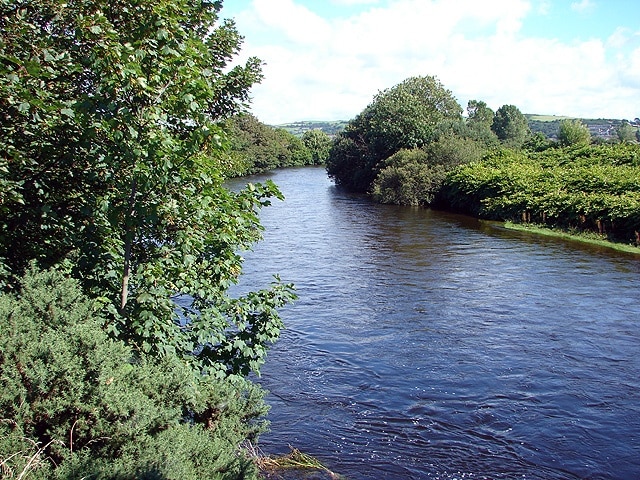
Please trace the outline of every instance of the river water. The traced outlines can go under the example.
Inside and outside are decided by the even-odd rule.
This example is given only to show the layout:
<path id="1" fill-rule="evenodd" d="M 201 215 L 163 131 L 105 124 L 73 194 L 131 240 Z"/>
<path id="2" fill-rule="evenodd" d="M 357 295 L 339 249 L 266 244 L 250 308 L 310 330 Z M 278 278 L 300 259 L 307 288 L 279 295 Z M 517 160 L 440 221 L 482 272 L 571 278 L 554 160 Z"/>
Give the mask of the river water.
<path id="1" fill-rule="evenodd" d="M 329 468 L 351 479 L 640 479 L 640 257 L 504 229 L 463 216 L 415 208 L 379 205 L 336 188 L 320 167 L 281 170 L 237 182 L 275 180 L 287 199 L 261 211 L 266 238 L 246 255 L 241 289 L 267 286 L 274 272 L 296 285 L 299 301 L 281 311 L 287 327 L 263 367 L 260 381 L 269 392 L 271 432 L 260 437 L 260 448 L 270 454 L 288 453 L 290 445 L 321 459 Z"/>

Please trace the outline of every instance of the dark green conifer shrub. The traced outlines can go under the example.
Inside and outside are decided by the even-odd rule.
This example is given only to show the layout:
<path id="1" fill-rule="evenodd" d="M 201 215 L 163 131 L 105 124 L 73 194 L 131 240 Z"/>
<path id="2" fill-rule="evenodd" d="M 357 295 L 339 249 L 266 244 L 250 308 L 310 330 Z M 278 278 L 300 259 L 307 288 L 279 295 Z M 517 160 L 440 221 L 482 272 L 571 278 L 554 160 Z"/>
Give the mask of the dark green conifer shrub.
<path id="1" fill-rule="evenodd" d="M 18 293 L 0 295 L 0 475 L 5 478 L 45 479 L 53 478 L 130 479 L 219 479 L 256 478 L 256 468 L 239 448 L 241 442 L 258 434 L 266 425 L 257 420 L 266 413 L 262 390 L 248 381 L 235 376 L 232 381 L 197 377 L 174 356 L 155 358 L 137 354 L 121 342 L 108 338 L 101 328 L 102 320 L 96 315 L 93 303 L 83 295 L 77 282 L 55 271 L 37 272 L 33 269 L 26 274 Z"/>

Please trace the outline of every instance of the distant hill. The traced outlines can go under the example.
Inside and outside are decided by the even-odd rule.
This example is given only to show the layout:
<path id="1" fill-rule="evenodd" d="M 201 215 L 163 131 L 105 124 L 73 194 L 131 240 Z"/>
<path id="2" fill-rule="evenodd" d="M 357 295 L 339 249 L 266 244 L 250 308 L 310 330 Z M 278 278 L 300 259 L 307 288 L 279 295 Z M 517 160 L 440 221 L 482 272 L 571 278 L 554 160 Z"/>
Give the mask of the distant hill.
<path id="1" fill-rule="evenodd" d="M 618 119 L 591 119 L 560 116 L 556 116 L 532 114 L 525 114 L 529 124 L 529 126 L 533 133 L 541 132 L 549 138 L 555 138 L 561 121 L 568 119 L 578 119 L 588 127 L 591 133 L 592 137 L 597 137 L 605 139 L 617 138 L 617 128 L 621 125 L 624 120 Z M 639 126 L 632 123 L 635 127 Z"/>
<path id="2" fill-rule="evenodd" d="M 318 129 L 333 137 L 347 126 L 348 121 L 298 121 L 298 122 L 275 125 L 276 128 L 282 128 L 297 136 L 301 136 L 305 131 Z"/>
<path id="3" fill-rule="evenodd" d="M 282 128 L 297 136 L 301 136 L 306 131 L 315 129 L 319 129 L 331 136 L 335 135 L 345 128 L 349 121 L 299 121 L 297 122 L 275 125 L 276 128 Z M 577 119 L 574 117 L 532 114 L 525 114 L 529 124 L 529 126 L 533 133 L 542 132 L 547 138 L 556 138 L 560 122 L 567 119 Z M 597 137 L 605 139 L 617 138 L 617 129 L 624 120 L 620 119 L 596 119 L 576 118 L 583 122 L 590 130 L 592 137 Z M 637 118 L 631 125 L 637 128 L 640 128 L 640 123 Z"/>

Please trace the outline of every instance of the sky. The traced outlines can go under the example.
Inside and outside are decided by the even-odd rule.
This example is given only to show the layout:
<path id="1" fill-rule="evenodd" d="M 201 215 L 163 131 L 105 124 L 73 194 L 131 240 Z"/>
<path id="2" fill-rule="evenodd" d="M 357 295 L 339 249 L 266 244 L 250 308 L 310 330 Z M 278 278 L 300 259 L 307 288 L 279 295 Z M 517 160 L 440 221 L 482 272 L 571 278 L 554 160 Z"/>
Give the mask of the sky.
<path id="1" fill-rule="evenodd" d="M 469 100 L 481 100 L 494 110 L 508 103 L 517 106 L 523 113 L 592 118 L 633 119 L 640 116 L 640 0 L 224 0 L 220 17 L 233 19 L 244 41 L 237 63 L 255 55 L 263 61 L 264 80 L 251 89 L 251 112 L 264 123 L 275 125 L 305 120 L 330 121 L 352 119 L 370 103 L 378 92 L 388 89 L 413 76 L 434 76 L 450 91 L 464 110 Z"/>

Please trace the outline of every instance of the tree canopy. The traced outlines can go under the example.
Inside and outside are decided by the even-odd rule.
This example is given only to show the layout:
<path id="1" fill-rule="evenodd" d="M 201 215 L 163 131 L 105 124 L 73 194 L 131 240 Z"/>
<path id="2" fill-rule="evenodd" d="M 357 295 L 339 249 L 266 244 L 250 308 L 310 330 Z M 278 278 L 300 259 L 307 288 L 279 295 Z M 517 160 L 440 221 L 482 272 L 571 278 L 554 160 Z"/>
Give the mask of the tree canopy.
<path id="1" fill-rule="evenodd" d="M 450 91 L 445 88 L 437 78 L 430 76 L 410 77 L 394 87 L 378 93 L 370 104 L 348 124 L 344 131 L 337 136 L 327 162 L 328 173 L 339 184 L 357 191 L 368 191 L 380 168 L 380 162 L 402 149 L 410 149 L 421 148 L 436 139 L 438 125 L 446 121 L 460 121 L 462 109 Z"/>
<path id="2" fill-rule="evenodd" d="M 306 132 L 302 137 L 294 135 L 284 128 L 278 128 L 264 124 L 253 115 L 246 113 L 241 113 L 226 120 L 225 127 L 230 137 L 229 162 L 226 168 L 230 175 L 236 176 L 259 173 L 282 167 L 301 166 L 324 163 L 330 143 L 329 137 L 323 132 L 314 130 Z"/>
<path id="3" fill-rule="evenodd" d="M 560 124 L 558 130 L 558 140 L 561 146 L 582 145 L 590 144 L 591 136 L 589 128 L 579 120 L 564 119 Z"/>
<path id="4" fill-rule="evenodd" d="M 257 185 L 235 194 L 223 188 L 220 167 L 225 158 L 225 133 L 219 122 L 245 108 L 249 87 L 261 79 L 260 60 L 253 58 L 230 69 L 228 64 L 238 52 L 242 41 L 231 20 L 217 24 L 221 2 L 174 0 L 115 2 L 81 0 L 63 4 L 53 0 L 8 0 L 2 4 L 0 56 L 0 150 L 2 159 L 0 253 L 12 275 L 19 276 L 29 261 L 35 258 L 43 267 L 66 262 L 68 270 L 111 312 L 110 331 L 145 352 L 177 353 L 197 369 L 223 375 L 256 370 L 264 356 L 267 342 L 276 338 L 281 324 L 273 309 L 291 298 L 289 287 L 281 285 L 249 297 L 232 301 L 224 295 L 241 270 L 240 252 L 257 240 L 260 229 L 256 210 L 281 194 L 273 184 Z"/>
<path id="5" fill-rule="evenodd" d="M 243 41 L 232 21 L 218 22 L 222 1 L 163 0 L 110 2 L 103 0 L 4 0 L 0 7 L 0 281 L 4 290 L 1 306 L 15 331 L 2 331 L 4 349 L 25 350 L 24 357 L 0 355 L 3 380 L 12 378 L 14 398 L 2 397 L 3 418 L 13 419 L 2 427 L 12 431 L 9 443 L 1 443 L 3 459 L 9 444 L 18 448 L 27 441 L 42 446 L 46 458 L 65 460 L 56 445 L 71 436 L 98 456 L 84 461 L 103 466 L 124 454 L 117 446 L 122 439 L 134 457 L 136 439 L 146 459 L 169 452 L 167 440 L 178 434 L 189 445 L 202 447 L 194 456 L 175 454 L 193 467 L 206 454 L 209 472 L 230 466 L 216 466 L 211 435 L 201 434 L 205 428 L 235 431 L 223 448 L 234 464 L 239 441 L 251 431 L 241 410 L 250 371 L 258 372 L 268 348 L 283 327 L 277 309 L 295 298 L 293 286 L 279 282 L 236 298 L 228 292 L 242 271 L 241 253 L 260 238 L 259 209 L 282 196 L 273 183 L 256 184 L 234 193 L 223 186 L 230 158 L 225 120 L 246 110 L 249 88 L 262 78 L 260 59 L 232 65 Z M 83 297 L 72 290 L 63 306 L 41 299 L 55 282 L 50 282 L 22 303 L 12 300 L 23 295 L 22 278 L 32 262 L 77 281 Z M 12 364 L 40 355 L 42 371 L 78 397 L 70 398 L 14 371 Z M 52 411 L 41 412 L 36 429 L 29 425 L 30 387 L 59 398 L 60 417 Z M 118 378 L 110 392 L 129 396 L 105 405 L 101 396 L 110 383 L 108 369 L 139 372 L 138 378 Z M 55 321 L 58 309 L 77 307 L 84 311 L 59 329 L 42 327 Z M 25 348 L 36 332 L 45 332 L 54 353 L 45 359 L 43 351 Z M 139 418 L 131 425 L 107 408 L 122 408 L 137 416 L 131 402 L 142 408 Z M 74 365 L 74 354 L 88 369 L 57 375 L 66 360 Z M 174 472 L 162 478 L 202 478 Z M 217 389 L 230 408 L 220 409 L 220 396 L 207 389 Z M 24 408 L 11 411 L 10 403 L 19 398 Z M 260 400 L 248 410 L 263 412 Z M 84 323 L 88 314 L 96 319 L 90 326 Z M 143 417 L 150 422 L 148 432 L 141 422 Z M 116 475 L 135 476 L 134 469 Z M 113 352 L 114 362 L 102 361 Z M 96 335 L 96 327 L 110 337 Z"/>
<path id="6" fill-rule="evenodd" d="M 529 132 L 529 126 L 526 118 L 515 105 L 504 105 L 495 112 L 491 128 L 501 142 L 507 147 L 518 148 L 522 146 L 526 139 Z"/>
<path id="7" fill-rule="evenodd" d="M 617 136 L 620 142 L 632 142 L 636 141 L 636 130 L 629 122 L 625 120 L 618 127 L 616 131 Z"/>

